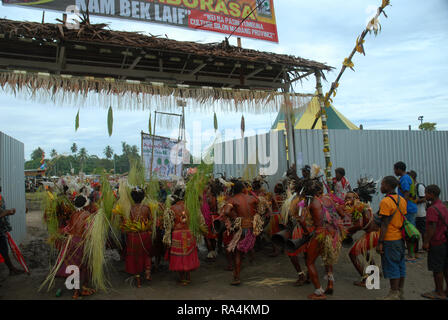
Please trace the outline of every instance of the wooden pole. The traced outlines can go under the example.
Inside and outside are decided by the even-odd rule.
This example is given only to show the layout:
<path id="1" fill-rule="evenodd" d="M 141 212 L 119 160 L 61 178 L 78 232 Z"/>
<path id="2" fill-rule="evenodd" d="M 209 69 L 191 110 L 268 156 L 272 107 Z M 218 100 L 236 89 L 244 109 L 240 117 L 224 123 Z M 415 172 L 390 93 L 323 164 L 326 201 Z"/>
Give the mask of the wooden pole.
<path id="1" fill-rule="evenodd" d="M 142 129 L 141 132 L 141 162 L 143 165 L 144 167 L 144 163 L 143 150 L 143 135 L 144 133 Z M 145 178 L 146 180 L 146 177 Z"/>
<path id="2" fill-rule="evenodd" d="M 329 91 L 326 95 L 324 99 L 324 107 L 338 86 L 341 78 L 344 72 L 348 68 L 344 63 L 335 81 L 331 85 L 331 87 Z M 363 40 L 369 31 L 369 25 L 367 25 L 360 36 L 358 42 L 359 46 L 361 46 L 363 54 L 365 55 L 363 44 Z M 384 8 L 389 5 L 388 1 L 383 0 L 382 5 L 378 9 L 376 14 L 372 20 L 376 20 L 384 11 Z M 357 47 L 355 46 L 347 59 L 348 61 L 352 61 L 352 59 L 357 51 Z M 317 122 L 317 121 L 322 114 L 318 113 L 314 122 L 311 128 L 313 130 Z"/>
<path id="3" fill-rule="evenodd" d="M 150 179 L 152 179 L 153 162 L 154 156 L 154 149 L 155 135 L 157 114 L 157 111 L 155 111 L 154 124 L 153 128 L 152 145 L 151 155 L 150 170 Z"/>
<path id="4" fill-rule="evenodd" d="M 237 37 L 237 44 L 238 48 L 242 48 L 242 42 L 240 37 Z"/>
<path id="5" fill-rule="evenodd" d="M 331 165 L 332 167 L 330 152 L 330 147 L 328 131 L 326 111 L 325 110 L 324 98 L 322 88 L 322 82 L 321 80 L 322 76 L 319 70 L 315 72 L 316 82 L 316 88 L 318 93 L 318 97 L 320 108 L 320 115 L 322 123 L 322 129 L 324 150 L 325 164 L 325 174 L 328 186 L 332 187 L 331 186 L 332 182 L 331 175 Z"/>
<path id="6" fill-rule="evenodd" d="M 289 94 L 288 96 L 289 90 L 288 79 L 285 78 L 284 97 L 284 106 L 283 108 L 285 116 L 285 127 L 287 135 L 286 139 L 286 143 L 288 152 L 288 165 L 289 167 L 296 163 L 295 152 L 294 126 L 293 119 L 293 114 L 292 105 L 289 99 Z"/>

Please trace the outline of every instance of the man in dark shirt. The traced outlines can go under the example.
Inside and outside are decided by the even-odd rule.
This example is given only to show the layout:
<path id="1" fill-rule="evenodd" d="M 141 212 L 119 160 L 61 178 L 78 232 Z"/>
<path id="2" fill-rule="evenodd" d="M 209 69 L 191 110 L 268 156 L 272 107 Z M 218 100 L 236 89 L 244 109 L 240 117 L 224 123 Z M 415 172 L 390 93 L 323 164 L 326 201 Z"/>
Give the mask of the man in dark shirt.
<path id="1" fill-rule="evenodd" d="M 448 210 L 439 198 L 440 194 L 440 188 L 436 185 L 429 185 L 425 191 L 425 195 L 428 202 L 431 202 L 431 206 L 427 209 L 426 224 L 426 229 L 423 246 L 423 249 L 428 251 L 428 269 L 433 272 L 435 287 L 435 291 L 423 293 L 422 296 L 429 299 L 445 300 L 448 293 L 443 290 L 444 284 L 444 277 L 448 287 L 448 253 L 446 232 L 448 228 Z"/>

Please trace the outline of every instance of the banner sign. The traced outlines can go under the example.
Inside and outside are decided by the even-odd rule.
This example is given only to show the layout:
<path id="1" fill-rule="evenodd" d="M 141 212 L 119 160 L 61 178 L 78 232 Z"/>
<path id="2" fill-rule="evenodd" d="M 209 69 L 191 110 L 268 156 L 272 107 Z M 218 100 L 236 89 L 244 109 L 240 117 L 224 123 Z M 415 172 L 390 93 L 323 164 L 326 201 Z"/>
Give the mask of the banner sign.
<path id="1" fill-rule="evenodd" d="M 142 157 L 145 169 L 145 178 L 149 181 L 151 169 L 153 173 L 159 180 L 168 180 L 172 179 L 172 176 L 182 177 L 182 164 L 185 151 L 185 142 L 175 140 L 165 137 L 153 136 L 148 134 L 142 133 Z M 153 140 L 154 142 L 154 153 L 153 150 Z M 151 164 L 151 158 L 152 160 L 152 167 Z"/>
<path id="2" fill-rule="evenodd" d="M 88 12 L 92 15 L 129 19 L 164 24 L 198 30 L 205 30 L 227 34 L 231 34 L 235 30 L 233 35 L 274 42 L 278 42 L 278 38 L 273 0 L 140 0 L 17 0 L 2 0 L 3 5 L 11 5 L 44 9 L 66 12 L 68 14 Z M 249 17 L 239 26 L 242 20 L 249 15 Z"/>

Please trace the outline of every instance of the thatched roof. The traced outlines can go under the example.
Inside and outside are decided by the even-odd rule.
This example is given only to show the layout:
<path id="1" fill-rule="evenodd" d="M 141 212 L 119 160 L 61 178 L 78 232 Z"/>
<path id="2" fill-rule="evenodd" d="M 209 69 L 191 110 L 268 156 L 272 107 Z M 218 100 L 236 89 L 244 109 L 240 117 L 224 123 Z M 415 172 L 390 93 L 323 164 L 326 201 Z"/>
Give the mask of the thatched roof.
<path id="1" fill-rule="evenodd" d="M 176 110 L 176 99 L 188 99 L 199 110 L 210 110 L 216 107 L 215 102 L 219 102 L 219 109 L 261 113 L 278 111 L 286 100 L 295 107 L 303 107 L 314 94 L 283 93 L 289 89 L 292 82 L 311 76 L 317 72 L 321 74 L 332 69 L 325 64 L 292 56 L 263 52 L 231 46 L 225 42 L 208 44 L 180 41 L 135 32 L 113 31 L 108 29 L 106 24 L 91 24 L 84 19 L 78 30 L 68 29 L 62 24 L 28 22 L 0 19 L 0 87 L 6 88 L 15 94 L 30 94 L 32 98 L 42 102 L 51 101 L 55 103 L 80 105 L 91 103 L 129 109 L 158 107 L 169 111 Z M 92 93 L 96 94 L 89 103 Z"/>
<path id="2" fill-rule="evenodd" d="M 28 22 L 0 19 L 0 34 L 37 39 L 44 39 L 48 41 L 60 40 L 93 43 L 113 44 L 113 45 L 137 48 L 175 51 L 195 55 L 225 58 L 270 64 L 279 64 L 294 68 L 308 68 L 328 71 L 333 68 L 323 63 L 289 55 L 279 54 L 259 51 L 250 49 L 240 48 L 226 44 L 225 42 L 204 44 L 195 42 L 179 41 L 158 36 L 147 35 L 137 32 L 116 31 L 108 29 L 106 24 L 82 24 L 80 30 L 70 30 L 59 24 Z"/>

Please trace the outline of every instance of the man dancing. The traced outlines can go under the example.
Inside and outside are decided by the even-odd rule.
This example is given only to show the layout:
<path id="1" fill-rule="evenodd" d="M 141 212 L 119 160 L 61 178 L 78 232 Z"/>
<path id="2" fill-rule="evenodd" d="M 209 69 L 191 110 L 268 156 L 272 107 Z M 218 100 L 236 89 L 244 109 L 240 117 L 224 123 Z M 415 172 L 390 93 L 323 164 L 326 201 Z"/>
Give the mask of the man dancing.
<path id="1" fill-rule="evenodd" d="M 367 277 L 369 276 L 365 274 L 361 263 L 358 258 L 358 257 L 362 255 L 368 264 L 376 264 L 374 263 L 371 250 L 375 249 L 378 243 L 379 235 L 379 227 L 373 220 L 373 214 L 371 208 L 367 203 L 361 202 L 358 196 L 355 192 L 348 192 L 345 197 L 345 205 L 344 209 L 345 213 L 351 215 L 352 221 L 352 225 L 347 230 L 347 232 L 350 237 L 359 231 L 365 231 L 364 235 L 358 240 L 355 243 L 350 250 L 349 256 L 355 268 L 361 277 L 361 281 L 355 281 L 353 285 L 365 287 Z"/>
<path id="2" fill-rule="evenodd" d="M 259 200 L 252 196 L 243 193 L 244 185 L 241 181 L 235 181 L 232 190 L 233 196 L 227 200 L 224 210 L 224 214 L 232 220 L 232 228 L 233 237 L 227 247 L 227 251 L 233 254 L 234 268 L 232 285 L 238 285 L 241 283 L 240 276 L 242 255 L 253 249 L 256 240 L 256 236 L 262 231 L 263 225 L 261 218 L 255 219 L 254 218 L 257 213 L 257 207 Z"/>
<path id="3" fill-rule="evenodd" d="M 304 182 L 304 193 L 310 203 L 308 207 L 309 209 L 314 230 L 314 235 L 308 244 L 306 262 L 310 278 L 316 290 L 308 296 L 309 299 L 316 300 L 321 300 L 326 299 L 325 293 L 332 294 L 334 281 L 333 270 L 333 264 L 337 262 L 339 255 L 343 234 L 339 219 L 333 201 L 327 196 L 323 196 L 323 184 L 317 179 L 311 179 Z M 326 269 L 328 283 L 325 291 L 322 289 L 315 264 L 316 259 L 321 255 Z M 305 229 L 306 225 L 303 218 L 299 221 Z"/>

